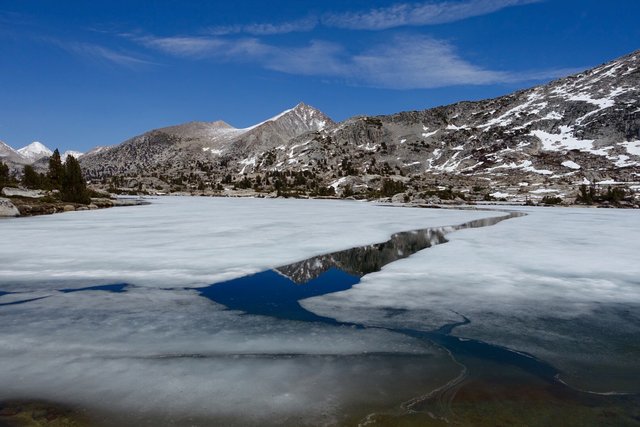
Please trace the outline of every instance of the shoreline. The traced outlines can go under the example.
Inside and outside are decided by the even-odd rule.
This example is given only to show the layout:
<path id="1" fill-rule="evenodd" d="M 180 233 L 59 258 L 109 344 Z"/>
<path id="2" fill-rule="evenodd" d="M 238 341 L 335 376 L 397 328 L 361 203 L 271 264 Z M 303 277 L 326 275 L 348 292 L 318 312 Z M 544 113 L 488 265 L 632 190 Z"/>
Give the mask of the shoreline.
<path id="1" fill-rule="evenodd" d="M 137 198 L 93 198 L 89 204 L 84 204 L 39 198 L 15 197 L 3 197 L 1 200 L 9 202 L 16 210 L 16 214 L 8 215 L 0 215 L 0 218 L 20 218 L 55 214 L 78 211 L 87 211 L 119 207 L 148 205 L 150 202 L 141 197 Z"/>
<path id="2" fill-rule="evenodd" d="M 434 209 L 467 209 L 471 210 L 500 209 L 512 207 L 545 207 L 568 208 L 601 209 L 640 209 L 640 204 L 633 204 L 617 205 L 608 203 L 580 204 L 567 204 L 561 203 L 555 204 L 509 201 L 483 201 L 441 200 L 437 202 L 431 202 L 419 199 L 418 200 L 400 201 L 395 196 L 375 199 L 371 199 L 351 197 L 340 197 L 322 196 L 316 197 L 295 195 L 285 196 L 278 196 L 274 193 L 263 193 L 252 191 L 229 191 L 222 193 L 199 193 L 179 192 L 163 194 L 141 194 L 133 195 L 105 194 L 106 197 L 92 198 L 90 203 L 86 205 L 78 203 L 65 202 L 41 196 L 36 197 L 14 196 L 8 196 L 0 197 L 0 201 L 9 202 L 19 213 L 13 215 L 0 213 L 0 217 L 28 217 L 55 214 L 74 211 L 83 211 L 119 207 L 147 205 L 153 203 L 147 200 L 159 197 L 195 197 L 218 198 L 253 198 L 260 199 L 264 198 L 328 200 L 357 201 L 373 203 L 381 206 L 400 207 L 414 207 Z"/>
<path id="3" fill-rule="evenodd" d="M 26 399 L 11 399 L 9 400 L 0 400 L 0 426 L 18 426 L 22 427 L 41 426 L 64 427 L 87 427 L 94 424 L 86 414 L 79 408 L 75 409 L 67 405 L 57 402 L 36 399 L 32 400 Z"/>

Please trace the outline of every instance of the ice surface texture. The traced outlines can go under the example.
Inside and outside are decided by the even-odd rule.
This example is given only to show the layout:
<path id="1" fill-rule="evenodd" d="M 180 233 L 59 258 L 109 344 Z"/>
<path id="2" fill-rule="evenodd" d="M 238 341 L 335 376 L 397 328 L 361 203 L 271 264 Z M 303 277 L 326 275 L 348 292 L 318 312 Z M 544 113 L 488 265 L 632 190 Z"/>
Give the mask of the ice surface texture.
<path id="1" fill-rule="evenodd" d="M 104 414 L 107 424 L 156 425 L 203 423 L 279 425 L 334 424 L 357 421 L 374 409 L 396 408 L 401 402 L 441 386 L 457 375 L 460 368 L 441 347 L 387 331 L 279 320 L 227 310 L 190 289 L 340 249 L 387 240 L 393 232 L 433 226 L 457 224 L 497 213 L 381 207 L 359 202 L 186 198 L 161 198 L 150 205 L 0 221 L 3 244 L 0 250 L 0 291 L 9 293 L 0 294 L 0 398 L 46 399 L 76 405 Z M 129 286 L 95 287 L 99 285 L 124 283 Z M 112 418 L 125 413 L 124 419 Z"/>
<path id="2" fill-rule="evenodd" d="M 554 365 L 563 372 L 562 379 L 579 388 L 601 392 L 616 391 L 640 392 L 639 342 L 640 338 L 640 218 L 637 211 L 625 210 L 534 208 L 524 210 L 528 216 L 506 221 L 492 227 L 461 231 L 448 235 L 449 243 L 432 248 L 386 266 L 382 271 L 365 276 L 359 285 L 347 291 L 306 300 L 301 305 L 317 314 L 370 325 L 431 329 L 460 318 L 452 309 L 469 318 L 472 322 L 455 330 L 456 335 L 485 341 L 528 352 Z M 396 315 L 387 316 L 391 309 Z"/>
<path id="3" fill-rule="evenodd" d="M 0 290 L 10 290 L 7 286 L 29 283 L 33 286 L 54 288 L 126 282 L 132 284 L 159 287 L 203 286 L 305 259 L 312 256 L 386 240 L 395 232 L 442 225 L 450 225 L 495 215 L 495 213 L 463 211 L 445 211 L 375 206 L 367 203 L 314 200 L 273 200 L 255 199 L 166 197 L 154 200 L 151 205 L 132 208 L 70 213 L 0 222 L 0 234 L 4 238 L 0 250 Z"/>

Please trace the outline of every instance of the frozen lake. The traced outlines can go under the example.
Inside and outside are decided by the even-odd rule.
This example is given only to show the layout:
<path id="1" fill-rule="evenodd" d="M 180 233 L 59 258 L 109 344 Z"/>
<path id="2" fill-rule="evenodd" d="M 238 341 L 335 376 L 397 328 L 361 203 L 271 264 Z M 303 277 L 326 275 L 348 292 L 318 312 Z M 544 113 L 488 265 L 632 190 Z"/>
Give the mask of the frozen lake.
<path id="1" fill-rule="evenodd" d="M 477 221 L 506 215 L 499 212 L 383 207 L 365 203 L 309 200 L 161 198 L 151 205 L 0 221 L 0 399 L 43 399 L 89 410 L 95 423 L 107 425 L 207 425 L 213 421 L 239 425 L 356 425 L 363 420 L 382 425 L 401 422 L 427 425 L 457 416 L 464 420 L 480 407 L 495 411 L 508 423 L 511 416 L 560 416 L 571 412 L 584 425 L 637 425 L 640 330 L 640 215 L 634 211 L 583 209 L 518 209 L 527 215 L 488 225 Z M 564 408 L 557 413 L 527 414 L 517 409 L 520 404 L 534 409 L 542 401 Z M 486 386 L 521 399 L 486 398 Z M 450 227 L 470 222 L 485 227 L 456 230 Z M 403 231 L 423 229 L 425 234 L 390 235 Z M 528 392 L 514 394 L 513 383 Z M 609 415 L 604 423 L 595 407 Z"/>

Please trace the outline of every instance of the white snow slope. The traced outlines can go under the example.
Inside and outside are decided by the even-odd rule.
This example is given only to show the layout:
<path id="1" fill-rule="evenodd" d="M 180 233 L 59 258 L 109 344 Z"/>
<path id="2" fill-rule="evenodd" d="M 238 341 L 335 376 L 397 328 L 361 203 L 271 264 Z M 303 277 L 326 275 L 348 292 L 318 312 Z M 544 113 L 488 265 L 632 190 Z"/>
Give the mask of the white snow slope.
<path id="1" fill-rule="evenodd" d="M 17 150 L 17 152 L 30 161 L 33 162 L 41 158 L 50 156 L 54 153 L 50 149 L 38 141 L 35 141 L 30 144 L 22 148 Z"/>

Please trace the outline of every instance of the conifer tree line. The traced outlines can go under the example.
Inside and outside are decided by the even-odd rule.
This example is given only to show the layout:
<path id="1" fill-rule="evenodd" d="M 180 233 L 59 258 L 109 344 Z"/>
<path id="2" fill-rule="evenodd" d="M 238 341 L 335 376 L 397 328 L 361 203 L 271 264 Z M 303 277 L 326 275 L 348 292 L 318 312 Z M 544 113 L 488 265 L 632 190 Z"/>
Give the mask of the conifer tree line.
<path id="1" fill-rule="evenodd" d="M 6 186 L 11 183 L 11 178 L 8 165 L 7 165 L 0 161 L 0 190 L 5 186 Z"/>
<path id="2" fill-rule="evenodd" d="M 21 182 L 26 187 L 31 189 L 58 190 L 60 200 L 67 202 L 86 204 L 90 203 L 89 193 L 86 187 L 86 183 L 83 177 L 80 165 L 77 159 L 71 155 L 67 156 L 63 164 L 58 148 L 57 148 L 49 159 L 49 166 L 46 174 L 36 172 L 32 165 L 25 165 Z M 0 188 L 14 183 L 9 171 L 8 166 L 0 162 Z"/>

